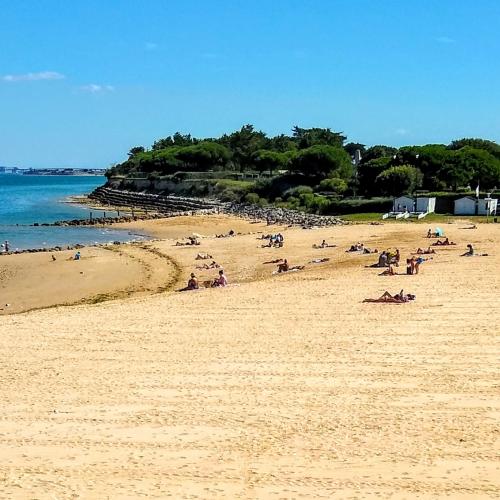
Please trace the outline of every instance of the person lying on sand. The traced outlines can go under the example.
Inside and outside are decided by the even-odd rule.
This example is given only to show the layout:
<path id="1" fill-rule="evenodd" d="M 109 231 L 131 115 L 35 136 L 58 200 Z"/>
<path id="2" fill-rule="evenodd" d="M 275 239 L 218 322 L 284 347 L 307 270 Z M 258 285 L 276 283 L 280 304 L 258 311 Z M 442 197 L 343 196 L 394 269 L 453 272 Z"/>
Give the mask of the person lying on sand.
<path id="1" fill-rule="evenodd" d="M 326 242 L 324 239 L 320 245 L 315 244 L 314 243 L 312 247 L 315 249 L 330 248 L 336 247 L 336 245 L 331 245 Z"/>
<path id="2" fill-rule="evenodd" d="M 212 286 L 213 287 L 224 287 L 228 285 L 228 281 L 225 275 L 223 269 L 219 270 L 219 276 L 213 281 Z"/>
<path id="3" fill-rule="evenodd" d="M 212 255 L 211 255 L 207 253 L 198 253 L 196 257 L 195 256 L 195 260 L 202 260 L 213 259 Z"/>
<path id="4" fill-rule="evenodd" d="M 364 299 L 363 302 L 376 303 L 394 303 L 399 304 L 408 302 L 414 300 L 416 300 L 416 296 L 412 294 L 404 294 L 402 289 L 398 294 L 392 295 L 386 291 L 377 299 Z"/>
<path id="5" fill-rule="evenodd" d="M 396 274 L 392 265 L 389 265 L 388 269 L 384 270 L 383 272 L 378 275 L 380 276 L 393 276 Z"/>
<path id="6" fill-rule="evenodd" d="M 206 263 L 199 266 L 196 266 L 197 269 L 203 269 L 207 270 L 212 269 L 217 269 L 221 267 L 219 264 L 214 261 L 212 261 L 211 264 L 206 264 Z"/>
<path id="7" fill-rule="evenodd" d="M 475 224 L 473 224 L 469 227 L 463 227 L 459 229 L 477 229 L 477 225 Z"/>
<path id="8" fill-rule="evenodd" d="M 269 261 L 264 262 L 263 264 L 274 264 L 279 263 L 283 261 L 283 259 L 279 258 L 281 259 L 276 259 Z"/>
<path id="9" fill-rule="evenodd" d="M 327 262 L 331 259 L 327 258 L 320 258 L 316 259 L 313 259 L 313 260 L 309 262 L 315 264 L 320 263 Z"/>
<path id="10" fill-rule="evenodd" d="M 448 237 L 447 237 L 443 240 L 444 241 L 438 240 L 434 243 L 431 244 L 431 246 L 447 246 L 456 245 L 456 243 L 454 242 L 450 242 Z"/>
<path id="11" fill-rule="evenodd" d="M 363 254 L 371 254 L 378 253 L 378 249 L 374 249 L 372 250 L 369 248 L 365 247 L 363 250 Z"/>
<path id="12" fill-rule="evenodd" d="M 429 247 L 426 249 L 418 248 L 415 253 L 416 254 L 420 255 L 423 254 L 434 254 L 436 253 L 435 250 Z"/>

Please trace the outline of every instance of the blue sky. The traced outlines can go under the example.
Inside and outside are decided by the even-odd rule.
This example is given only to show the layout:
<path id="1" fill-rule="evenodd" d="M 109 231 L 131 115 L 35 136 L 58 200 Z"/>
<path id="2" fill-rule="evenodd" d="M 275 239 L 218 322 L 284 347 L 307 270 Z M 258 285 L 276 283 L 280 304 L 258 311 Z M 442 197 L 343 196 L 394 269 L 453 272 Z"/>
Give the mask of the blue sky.
<path id="1" fill-rule="evenodd" d="M 288 133 L 293 125 L 329 127 L 347 134 L 350 140 L 371 145 L 380 143 L 394 145 L 444 142 L 470 135 L 500 141 L 500 0 L 182 0 L 43 0 L 0 1 L 0 165 L 102 167 L 123 159 L 131 145 L 151 145 L 154 140 L 179 131 L 197 136 L 216 136 L 250 123 L 270 134 Z"/>

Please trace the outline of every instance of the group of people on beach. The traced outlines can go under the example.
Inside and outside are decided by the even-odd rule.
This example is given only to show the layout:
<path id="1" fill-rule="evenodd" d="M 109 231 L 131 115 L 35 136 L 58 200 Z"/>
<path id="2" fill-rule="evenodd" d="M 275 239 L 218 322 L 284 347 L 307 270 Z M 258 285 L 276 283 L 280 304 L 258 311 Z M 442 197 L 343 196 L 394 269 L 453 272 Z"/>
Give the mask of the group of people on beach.
<path id="1" fill-rule="evenodd" d="M 204 281 L 204 285 L 208 285 L 208 287 L 224 287 L 228 285 L 228 281 L 222 269 L 220 269 L 217 277 L 213 281 L 205 282 Z M 190 277 L 188 281 L 187 286 L 184 290 L 196 290 L 200 288 L 198 279 L 194 273 L 191 273 Z"/>
<path id="2" fill-rule="evenodd" d="M 453 246 L 457 244 L 450 241 L 448 237 L 445 237 L 442 230 L 438 228 L 433 233 L 430 228 L 427 234 L 427 238 L 436 237 L 444 237 L 444 239 L 438 240 L 426 248 L 418 248 L 414 254 L 406 259 L 406 275 L 418 275 L 421 265 L 434 257 L 423 257 L 423 255 L 437 254 L 432 246 Z M 375 267 L 384 269 L 379 276 L 392 276 L 397 274 L 394 268 L 400 266 L 401 256 L 399 248 L 392 250 L 384 250 L 379 254 L 377 263 L 365 267 Z M 399 293 L 392 295 L 387 291 L 376 299 L 365 299 L 364 302 L 392 303 L 405 303 L 416 299 L 414 294 L 405 294 L 402 289 Z M 228 283 L 227 279 L 219 264 L 212 260 L 211 265 L 204 264 L 197 269 L 219 269 L 219 275 L 213 280 L 203 282 L 205 287 L 225 287 Z M 291 267 L 287 259 L 274 259 L 263 264 L 275 263 L 278 267 L 272 274 L 280 274 L 304 269 L 305 266 L 296 265 Z M 261 239 L 268 239 L 269 243 L 263 247 L 283 246 L 284 238 L 281 233 L 262 235 Z M 349 247 L 345 252 L 378 253 L 377 249 L 372 250 L 368 248 L 361 242 L 357 242 Z M 185 290 L 195 290 L 200 288 L 196 274 L 192 273 Z M 313 244 L 313 248 L 320 249 L 335 247 L 336 245 L 328 244 L 324 238 L 320 244 Z M 467 244 L 467 251 L 461 256 L 472 256 L 476 255 L 472 244 Z M 213 259 L 210 254 L 198 254 L 196 259 Z M 329 257 L 320 259 L 313 259 L 310 263 L 321 263 L 329 261 Z M 230 231 L 227 236 L 231 236 L 235 233 Z M 220 238 L 223 235 L 215 235 Z"/>

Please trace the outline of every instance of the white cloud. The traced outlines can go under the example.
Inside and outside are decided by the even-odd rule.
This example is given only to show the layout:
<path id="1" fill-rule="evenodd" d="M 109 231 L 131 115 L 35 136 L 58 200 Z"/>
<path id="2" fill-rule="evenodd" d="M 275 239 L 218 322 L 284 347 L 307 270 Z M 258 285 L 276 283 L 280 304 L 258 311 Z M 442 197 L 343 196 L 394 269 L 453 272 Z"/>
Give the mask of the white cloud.
<path id="1" fill-rule="evenodd" d="M 1 77 L 2 80 L 8 82 L 30 81 L 53 80 L 60 80 L 65 78 L 65 75 L 57 72 L 51 71 L 42 71 L 42 72 L 13 75 L 10 74 Z"/>
<path id="2" fill-rule="evenodd" d="M 395 134 L 404 136 L 409 134 L 409 131 L 407 129 L 403 128 L 399 128 L 395 130 Z"/>
<path id="3" fill-rule="evenodd" d="M 96 94 L 94 93 L 98 93 L 111 92 L 115 90 L 115 87 L 108 85 L 89 84 L 79 87 L 80 91 Z"/>
<path id="4" fill-rule="evenodd" d="M 447 36 L 441 36 L 436 38 L 436 41 L 443 44 L 450 44 L 455 43 L 455 40 Z"/>
<path id="5" fill-rule="evenodd" d="M 146 42 L 145 45 L 145 49 L 148 50 L 154 50 L 158 48 L 158 44 L 153 42 Z"/>

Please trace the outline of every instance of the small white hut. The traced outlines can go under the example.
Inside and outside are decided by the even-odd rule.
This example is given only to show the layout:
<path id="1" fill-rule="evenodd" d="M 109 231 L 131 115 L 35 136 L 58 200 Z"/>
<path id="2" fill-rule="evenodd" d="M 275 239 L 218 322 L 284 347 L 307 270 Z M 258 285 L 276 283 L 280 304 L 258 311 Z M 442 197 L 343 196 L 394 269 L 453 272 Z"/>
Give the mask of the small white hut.
<path id="1" fill-rule="evenodd" d="M 476 211 L 476 200 L 470 196 L 466 196 L 455 200 L 454 205 L 454 215 L 475 215 Z"/>
<path id="2" fill-rule="evenodd" d="M 416 210 L 417 212 L 428 213 L 434 213 L 435 211 L 436 199 L 435 197 L 418 197 L 416 203 Z"/>
<path id="3" fill-rule="evenodd" d="M 393 212 L 410 212 L 414 211 L 414 203 L 415 203 L 414 199 L 406 196 L 401 196 L 399 197 L 394 199 L 393 206 Z"/>
<path id="4" fill-rule="evenodd" d="M 478 215 L 491 215 L 496 214 L 497 210 L 497 208 L 498 200 L 493 198 L 488 198 L 488 202 L 487 199 L 479 199 L 478 202 Z"/>

